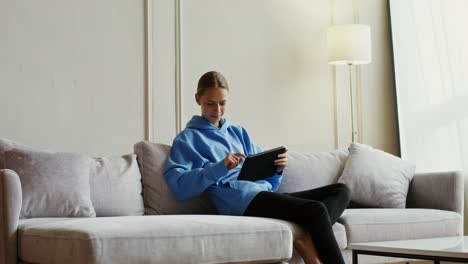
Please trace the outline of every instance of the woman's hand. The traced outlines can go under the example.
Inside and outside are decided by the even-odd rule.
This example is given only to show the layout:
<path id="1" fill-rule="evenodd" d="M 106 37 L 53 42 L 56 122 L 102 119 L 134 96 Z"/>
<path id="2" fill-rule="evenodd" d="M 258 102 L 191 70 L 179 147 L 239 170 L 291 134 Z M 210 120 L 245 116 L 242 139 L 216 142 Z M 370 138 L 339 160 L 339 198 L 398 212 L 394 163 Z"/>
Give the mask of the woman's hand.
<path id="1" fill-rule="evenodd" d="M 275 166 L 277 166 L 277 168 L 276 170 L 278 173 L 283 171 L 285 167 L 286 167 L 288 163 L 287 154 L 288 150 L 286 149 L 287 150 L 283 153 L 278 155 L 278 157 L 274 162 Z"/>
<path id="2" fill-rule="evenodd" d="M 247 156 L 242 153 L 238 152 L 236 153 L 232 153 L 228 154 L 224 160 L 224 164 L 229 171 L 241 163 L 246 157 Z"/>

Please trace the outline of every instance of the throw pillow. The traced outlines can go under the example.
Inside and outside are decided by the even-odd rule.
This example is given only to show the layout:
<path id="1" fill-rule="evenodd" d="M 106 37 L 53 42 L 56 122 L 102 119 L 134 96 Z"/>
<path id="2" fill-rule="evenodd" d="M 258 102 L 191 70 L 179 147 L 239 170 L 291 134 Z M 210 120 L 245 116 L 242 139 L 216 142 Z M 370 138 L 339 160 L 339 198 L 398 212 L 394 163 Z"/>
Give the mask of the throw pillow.
<path id="1" fill-rule="evenodd" d="M 26 150 L 11 149 L 5 152 L 4 159 L 5 167 L 16 172 L 20 178 L 23 198 L 20 218 L 43 217 L 92 217 L 96 215 L 90 197 L 90 189 L 89 182 L 91 159 L 87 156 L 75 153 L 54 153 Z"/>
<path id="2" fill-rule="evenodd" d="M 352 143 L 349 149 L 349 156 L 339 182 L 345 183 L 351 189 L 351 200 L 361 205 L 371 207 L 394 208 L 406 208 L 406 201 L 409 185 L 414 175 L 415 169 L 415 165 L 390 154 L 363 144 L 356 143 Z"/>
<path id="3" fill-rule="evenodd" d="M 143 215 L 144 211 L 143 200 L 142 195 L 141 176 L 135 154 L 131 154 L 120 157 L 101 157 L 93 158 L 93 172 L 90 179 L 91 193 L 91 197 L 97 216 L 116 216 L 139 215 Z"/>
<path id="4" fill-rule="evenodd" d="M 206 195 L 185 201 L 177 201 L 174 194 L 167 184 L 163 176 L 163 173 L 170 150 L 170 146 L 142 141 L 134 145 L 134 152 L 137 154 L 137 158 L 142 176 L 144 201 L 145 205 L 145 214 L 151 215 L 156 214 L 216 214 L 216 211 Z"/>
<path id="5" fill-rule="evenodd" d="M 293 151 L 289 151 L 288 156 L 288 165 L 285 169 L 281 185 L 277 192 L 286 193 L 301 191 L 320 187 L 334 183 L 336 183 L 342 172 L 348 156 L 348 150 L 334 150 L 326 152 L 306 153 L 297 152 Z"/>

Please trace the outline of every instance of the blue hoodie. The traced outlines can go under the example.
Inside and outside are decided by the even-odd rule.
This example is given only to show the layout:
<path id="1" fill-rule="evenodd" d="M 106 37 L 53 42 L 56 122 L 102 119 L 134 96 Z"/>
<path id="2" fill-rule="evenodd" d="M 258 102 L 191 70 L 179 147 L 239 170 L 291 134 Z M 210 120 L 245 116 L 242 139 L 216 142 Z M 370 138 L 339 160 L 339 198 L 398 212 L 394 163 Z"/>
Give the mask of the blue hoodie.
<path id="1" fill-rule="evenodd" d="M 230 153 L 240 152 L 248 156 L 262 151 L 258 146 L 254 145 L 247 132 L 244 128 L 230 123 L 225 117 L 220 120 L 221 127 L 217 128 L 205 118 L 198 116 L 193 116 L 183 131 L 177 135 L 173 142 L 170 154 L 167 161 L 164 176 L 168 184 L 175 194 L 177 200 L 187 200 L 206 192 L 220 214 L 227 215 L 242 215 L 254 197 L 261 191 L 276 191 L 281 184 L 282 174 L 275 174 L 264 180 L 252 181 L 236 181 L 242 164 L 228 171 L 224 164 L 224 159 Z"/>

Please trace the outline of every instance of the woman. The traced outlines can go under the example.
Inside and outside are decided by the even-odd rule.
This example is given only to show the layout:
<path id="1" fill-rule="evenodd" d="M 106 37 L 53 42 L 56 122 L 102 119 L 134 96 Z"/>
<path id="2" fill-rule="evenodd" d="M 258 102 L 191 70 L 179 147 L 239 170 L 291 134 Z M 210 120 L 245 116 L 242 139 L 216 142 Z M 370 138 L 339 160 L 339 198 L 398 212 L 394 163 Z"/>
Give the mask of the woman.
<path id="1" fill-rule="evenodd" d="M 242 161 L 248 156 L 260 152 L 260 148 L 253 143 L 246 130 L 223 117 L 226 109 L 228 93 L 228 85 L 224 77 L 218 72 L 211 71 L 204 74 L 199 80 L 195 100 L 201 108 L 201 116 L 193 116 L 185 128 L 174 140 L 164 173 L 165 178 L 179 200 L 186 200 L 207 192 L 211 200 L 220 214 L 265 217 L 287 220 L 303 226 L 308 232 L 310 236 L 306 240 L 295 241 L 294 246 L 301 255 L 306 263 L 322 263 L 333 264 L 344 263 L 341 253 L 333 233 L 332 227 L 349 203 L 350 196 L 348 188 L 342 184 L 335 184 L 316 189 L 294 193 L 282 194 L 273 192 L 279 188 L 283 175 L 282 171 L 287 165 L 287 152 L 279 155 L 275 162 L 277 173 L 265 179 L 253 182 L 249 181 L 237 181 Z"/>

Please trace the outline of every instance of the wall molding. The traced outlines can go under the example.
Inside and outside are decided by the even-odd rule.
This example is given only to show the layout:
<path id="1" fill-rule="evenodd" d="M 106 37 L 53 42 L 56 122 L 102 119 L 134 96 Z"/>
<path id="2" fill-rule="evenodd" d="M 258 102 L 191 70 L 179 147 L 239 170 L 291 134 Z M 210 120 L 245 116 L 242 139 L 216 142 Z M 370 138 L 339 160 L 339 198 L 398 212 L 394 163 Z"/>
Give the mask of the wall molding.
<path id="1" fill-rule="evenodd" d="M 333 105 L 332 103 L 333 109 L 333 122 L 334 144 L 334 148 L 337 149 L 339 148 L 338 131 L 338 111 L 337 94 L 336 73 L 336 67 L 332 67 L 332 93 Z M 335 25 L 334 24 L 334 0 L 330 0 L 329 11 L 329 15 L 330 19 L 329 22 L 329 26 Z"/>
<path id="2" fill-rule="evenodd" d="M 152 99 L 153 95 L 152 86 L 152 25 L 152 15 L 151 0 L 144 0 L 144 140 L 149 141 L 153 141 L 153 128 L 152 121 L 153 117 L 152 114 L 153 108 Z"/>
<path id="3" fill-rule="evenodd" d="M 182 98 L 181 75 L 181 7 L 180 9 L 181 4 L 181 0 L 176 0 L 175 3 L 175 98 L 176 128 L 176 134 L 180 133 L 182 129 L 182 110 L 183 112 L 182 103 Z"/>

